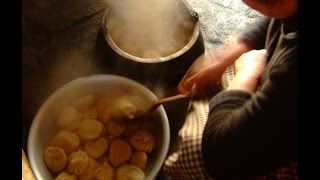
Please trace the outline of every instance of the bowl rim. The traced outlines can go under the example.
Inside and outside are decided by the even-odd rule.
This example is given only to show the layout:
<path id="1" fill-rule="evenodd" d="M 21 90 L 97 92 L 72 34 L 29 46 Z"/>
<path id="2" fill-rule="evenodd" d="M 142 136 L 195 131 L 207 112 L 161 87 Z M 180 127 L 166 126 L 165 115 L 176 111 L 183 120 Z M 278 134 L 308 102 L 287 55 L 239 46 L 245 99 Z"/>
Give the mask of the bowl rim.
<path id="1" fill-rule="evenodd" d="M 154 93 L 142 84 L 136 81 L 123 76 L 107 74 L 100 74 L 96 75 L 92 75 L 79 78 L 71 81 L 59 88 L 48 97 L 38 110 L 34 118 L 30 127 L 27 143 L 28 157 L 29 163 L 34 175 L 38 179 L 43 179 L 42 175 L 43 175 L 37 167 L 36 158 L 32 158 L 35 156 L 35 149 L 32 145 L 37 144 L 36 137 L 36 132 L 38 131 L 41 119 L 43 117 L 44 113 L 55 100 L 62 94 L 67 90 L 78 84 L 82 84 L 87 82 L 96 81 L 101 81 L 115 79 L 122 82 L 131 84 L 136 87 L 140 89 L 141 88 L 153 98 L 158 99 Z M 151 170 L 148 176 L 156 178 L 157 174 L 159 173 L 167 155 L 169 149 L 170 141 L 170 134 L 169 121 L 165 110 L 162 104 L 157 110 L 163 118 L 164 125 L 163 130 L 164 130 L 163 137 L 163 150 L 158 152 L 160 152 L 159 157 L 161 157 L 160 161 L 156 162 L 152 165 L 158 169 Z"/>

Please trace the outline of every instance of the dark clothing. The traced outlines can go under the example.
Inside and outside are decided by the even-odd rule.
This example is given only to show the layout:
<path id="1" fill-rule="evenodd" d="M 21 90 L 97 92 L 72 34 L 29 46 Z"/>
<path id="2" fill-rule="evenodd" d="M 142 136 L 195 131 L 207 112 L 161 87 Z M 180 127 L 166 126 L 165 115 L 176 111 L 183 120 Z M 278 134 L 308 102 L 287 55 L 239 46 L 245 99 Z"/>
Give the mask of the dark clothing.
<path id="1" fill-rule="evenodd" d="M 202 142 L 202 154 L 205 166 L 209 174 L 216 180 L 225 179 L 249 179 L 263 175 L 281 166 L 297 161 L 298 148 L 297 117 L 297 98 L 298 46 L 298 35 L 297 16 L 289 19 L 267 19 L 252 31 L 246 33 L 242 40 L 249 42 L 260 50 L 263 43 L 268 53 L 267 64 L 262 75 L 261 81 L 256 93 L 251 93 L 238 90 L 232 90 L 220 92 L 211 99 L 209 110 L 209 116 L 204 130 Z"/>

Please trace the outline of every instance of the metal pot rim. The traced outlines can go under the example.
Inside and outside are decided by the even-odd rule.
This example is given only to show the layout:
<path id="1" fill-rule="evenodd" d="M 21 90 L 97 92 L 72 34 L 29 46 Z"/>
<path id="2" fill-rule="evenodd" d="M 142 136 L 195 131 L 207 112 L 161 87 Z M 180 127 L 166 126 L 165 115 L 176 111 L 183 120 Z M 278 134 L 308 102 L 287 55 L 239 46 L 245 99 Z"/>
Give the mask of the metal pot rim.
<path id="1" fill-rule="evenodd" d="M 102 29 L 103 35 L 109 46 L 117 53 L 121 56 L 127 59 L 129 59 L 136 62 L 143 63 L 147 63 L 152 64 L 164 62 L 174 59 L 180 56 L 189 50 L 196 42 L 200 34 L 200 27 L 198 18 L 197 13 L 192 10 L 190 10 L 188 4 L 186 4 L 186 6 L 189 10 L 191 14 L 190 15 L 194 17 L 196 21 L 195 20 L 195 24 L 191 39 L 189 41 L 183 48 L 176 52 L 170 55 L 163 57 L 151 59 L 146 58 L 142 58 L 131 55 L 120 49 L 114 42 L 110 36 L 108 29 L 107 19 L 108 19 L 109 12 L 109 8 L 107 8 L 104 15 L 102 19 Z"/>

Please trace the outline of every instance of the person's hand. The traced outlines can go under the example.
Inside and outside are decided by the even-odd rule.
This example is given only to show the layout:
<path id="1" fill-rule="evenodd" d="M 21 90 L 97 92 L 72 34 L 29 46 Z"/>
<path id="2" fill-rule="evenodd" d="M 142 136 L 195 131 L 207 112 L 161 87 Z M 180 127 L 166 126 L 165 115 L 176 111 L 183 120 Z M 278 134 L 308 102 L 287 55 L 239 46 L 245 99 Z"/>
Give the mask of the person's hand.
<path id="1" fill-rule="evenodd" d="M 215 90 L 215 87 L 220 81 L 225 68 L 220 62 L 210 60 L 213 62 L 208 63 L 209 60 L 206 61 L 205 57 L 206 56 L 202 55 L 200 57 L 195 60 L 195 61 L 189 69 L 178 85 L 178 91 L 182 93 L 186 93 L 191 91 L 194 86 L 196 87 L 196 95 L 199 96 L 204 96 Z"/>
<path id="2" fill-rule="evenodd" d="M 248 91 L 255 92 L 262 74 L 263 70 L 265 66 L 267 54 L 265 49 L 261 50 L 252 50 L 248 52 L 241 55 L 235 62 L 235 76 L 229 85 L 227 89 L 227 90 L 236 89 Z"/>
<path id="3" fill-rule="evenodd" d="M 243 41 L 239 41 L 241 35 L 238 35 L 233 39 L 226 43 L 227 44 L 222 45 L 213 51 L 214 52 L 206 55 L 206 56 L 202 55 L 196 59 L 180 82 L 177 88 L 180 93 L 185 93 L 190 92 L 195 87 L 196 94 L 194 95 L 201 97 L 206 96 L 210 96 L 220 90 L 220 85 L 217 85 L 220 81 L 223 74 L 227 67 L 235 62 L 235 60 L 239 58 L 242 54 L 249 51 L 253 49 L 251 45 Z"/>

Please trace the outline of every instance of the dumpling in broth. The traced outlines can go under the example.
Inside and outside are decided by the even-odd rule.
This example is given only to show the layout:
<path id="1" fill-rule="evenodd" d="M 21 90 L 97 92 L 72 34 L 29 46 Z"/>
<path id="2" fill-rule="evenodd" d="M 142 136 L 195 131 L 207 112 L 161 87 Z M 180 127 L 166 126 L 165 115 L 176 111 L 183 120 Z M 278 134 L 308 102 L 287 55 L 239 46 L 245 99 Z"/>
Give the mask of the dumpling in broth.
<path id="1" fill-rule="evenodd" d="M 84 146 L 84 150 L 88 153 L 88 155 L 95 159 L 99 158 L 108 150 L 109 146 L 109 141 L 106 139 L 102 137 L 101 137 L 96 140 L 91 141 L 87 141 Z"/>
<path id="2" fill-rule="evenodd" d="M 68 171 L 72 174 L 79 175 L 83 173 L 89 168 L 90 158 L 86 152 L 84 151 L 79 150 L 71 154 L 68 158 L 69 163 L 68 166 Z"/>
<path id="3" fill-rule="evenodd" d="M 63 110 L 59 116 L 57 120 L 57 123 L 59 127 L 65 130 L 69 130 L 71 131 L 77 129 L 77 128 L 80 123 L 82 119 L 81 115 L 73 106 L 69 106 L 64 109 Z"/>
<path id="4" fill-rule="evenodd" d="M 62 172 L 54 179 L 57 180 L 77 180 L 77 176 L 75 175 L 71 175 L 67 172 Z"/>
<path id="5" fill-rule="evenodd" d="M 70 155 L 70 154 L 78 149 L 80 145 L 80 140 L 77 134 L 70 131 L 62 130 L 64 131 L 61 131 L 56 135 L 52 141 L 51 146 L 55 147 L 59 147 L 63 149 L 66 154 L 66 155 Z"/>
<path id="6" fill-rule="evenodd" d="M 115 137 L 120 137 L 125 131 L 127 126 L 124 124 L 116 123 L 112 121 L 109 123 L 108 123 L 107 127 L 107 131 L 109 134 L 114 136 Z"/>
<path id="7" fill-rule="evenodd" d="M 132 153 L 132 149 L 130 145 L 125 141 L 120 139 L 116 139 L 118 140 L 115 140 L 111 143 L 109 151 L 109 160 L 111 164 L 115 167 L 117 167 L 122 164 L 130 160 Z"/>
<path id="8" fill-rule="evenodd" d="M 98 138 L 101 134 L 103 130 L 103 125 L 99 121 L 92 119 L 84 119 L 80 124 L 78 128 L 78 134 L 81 139 L 86 141 L 87 140 L 93 140 Z"/>
<path id="9" fill-rule="evenodd" d="M 137 110 L 135 105 L 128 99 L 124 97 L 121 97 L 115 101 L 114 105 L 110 111 L 109 110 L 111 120 L 112 120 L 115 122 L 121 123 L 129 121 L 133 119 L 135 114 Z"/>
<path id="10" fill-rule="evenodd" d="M 116 99 L 112 107 L 109 111 L 111 120 L 118 123 L 122 123 L 131 121 L 134 118 L 137 111 L 143 109 L 147 106 L 147 102 L 145 100 L 138 96 L 132 95 L 124 95 Z"/>
<path id="11" fill-rule="evenodd" d="M 146 166 L 147 162 L 147 154 L 145 152 L 139 151 L 135 151 L 132 155 L 131 160 L 130 158 L 130 163 L 138 167 L 142 170 L 144 170 Z"/>
<path id="12" fill-rule="evenodd" d="M 85 113 L 81 114 L 82 115 L 82 119 L 98 119 L 98 114 L 96 108 L 93 107 L 91 108 Z"/>
<path id="13" fill-rule="evenodd" d="M 95 101 L 95 95 L 91 94 L 84 96 L 80 98 L 73 102 L 72 103 L 72 104 L 77 110 L 78 111 L 82 113 L 86 113 L 95 103 L 96 99 Z"/>
<path id="14" fill-rule="evenodd" d="M 145 179 L 145 175 L 143 171 L 134 165 L 130 164 L 122 164 L 117 170 L 116 176 L 116 180 L 143 180 Z"/>
<path id="15" fill-rule="evenodd" d="M 97 168 L 94 173 L 94 175 L 95 179 L 100 180 L 113 180 L 114 174 L 114 170 L 112 166 L 106 161 L 104 162 L 103 163 L 103 164 L 98 167 Z"/>
<path id="16" fill-rule="evenodd" d="M 89 165 L 89 166 L 86 171 L 79 175 L 78 178 L 80 180 L 93 180 L 94 178 L 94 173 L 96 169 L 100 164 L 99 162 L 92 158 L 90 158 Z"/>
<path id="17" fill-rule="evenodd" d="M 148 153 L 152 152 L 154 148 L 155 144 L 154 138 L 153 137 L 149 132 L 145 131 L 137 131 L 132 137 L 130 142 L 131 144 L 136 150 L 141 151 Z"/>
<path id="18" fill-rule="evenodd" d="M 62 148 L 56 147 L 47 147 L 44 152 L 44 155 L 43 155 L 45 163 L 50 171 L 55 173 L 59 173 L 60 172 L 64 169 L 67 164 L 67 157 L 65 153 Z"/>

